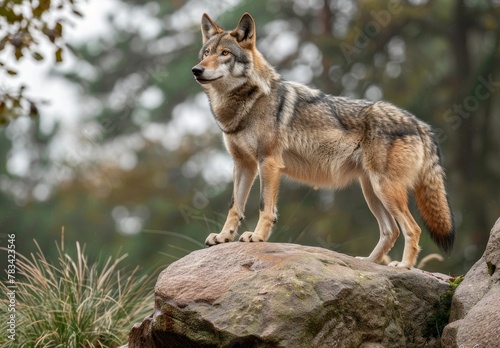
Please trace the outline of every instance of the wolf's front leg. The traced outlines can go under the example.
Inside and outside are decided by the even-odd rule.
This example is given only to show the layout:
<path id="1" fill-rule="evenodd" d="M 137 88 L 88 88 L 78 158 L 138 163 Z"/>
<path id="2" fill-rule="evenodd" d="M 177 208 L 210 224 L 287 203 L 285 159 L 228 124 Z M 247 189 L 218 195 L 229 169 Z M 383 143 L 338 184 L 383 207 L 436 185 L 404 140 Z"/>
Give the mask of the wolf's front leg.
<path id="1" fill-rule="evenodd" d="M 220 233 L 212 233 L 206 238 L 205 243 L 208 246 L 212 246 L 217 244 L 229 242 L 233 240 L 237 234 L 237 230 L 240 223 L 244 216 L 244 211 L 246 202 L 252 185 L 255 179 L 257 172 L 257 163 L 252 161 L 246 161 L 242 159 L 235 158 L 234 163 L 233 175 L 234 183 L 231 204 L 227 219 Z"/>
<path id="2" fill-rule="evenodd" d="M 239 240 L 243 242 L 254 242 L 267 241 L 271 233 L 273 225 L 277 220 L 277 213 L 276 208 L 280 177 L 282 165 L 275 159 L 271 157 L 265 159 L 259 164 L 260 188 L 260 213 L 258 223 L 254 232 L 246 232 L 242 234 Z"/>

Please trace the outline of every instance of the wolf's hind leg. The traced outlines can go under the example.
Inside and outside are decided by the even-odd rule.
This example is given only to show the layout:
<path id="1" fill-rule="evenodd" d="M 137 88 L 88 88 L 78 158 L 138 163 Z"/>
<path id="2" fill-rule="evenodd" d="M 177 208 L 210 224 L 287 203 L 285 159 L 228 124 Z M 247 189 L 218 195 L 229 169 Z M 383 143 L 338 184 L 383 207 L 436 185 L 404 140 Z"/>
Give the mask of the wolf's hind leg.
<path id="1" fill-rule="evenodd" d="M 394 218 L 400 227 L 405 239 L 404 251 L 402 261 L 394 261 L 389 264 L 389 266 L 411 269 L 415 263 L 420 250 L 419 245 L 421 230 L 409 211 L 408 204 L 408 200 L 407 187 L 403 185 L 398 185 L 396 181 L 385 179 L 379 186 L 374 187 L 374 191 L 386 209 Z"/>
<path id="2" fill-rule="evenodd" d="M 380 232 L 380 238 L 375 248 L 368 257 L 358 257 L 358 258 L 377 263 L 381 263 L 384 257 L 393 246 L 399 235 L 399 229 L 392 215 L 389 213 L 375 193 L 370 180 L 366 177 L 362 177 L 360 181 L 363 193 L 370 210 L 377 220 Z"/>

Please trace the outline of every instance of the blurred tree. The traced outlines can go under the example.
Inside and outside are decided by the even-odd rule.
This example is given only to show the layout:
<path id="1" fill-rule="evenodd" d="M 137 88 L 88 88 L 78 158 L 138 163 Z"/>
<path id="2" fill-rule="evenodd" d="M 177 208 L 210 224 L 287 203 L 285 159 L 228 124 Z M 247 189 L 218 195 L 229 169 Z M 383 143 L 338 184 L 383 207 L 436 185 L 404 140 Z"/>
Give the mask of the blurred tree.
<path id="1" fill-rule="evenodd" d="M 66 74 L 67 79 L 82 87 L 82 104 L 87 106 L 76 130 L 64 133 L 75 140 L 68 146 L 55 141 L 63 130 L 60 126 L 51 134 L 40 133 L 34 120 L 30 137 L 41 138 L 29 150 L 38 154 L 30 164 L 36 174 L 19 177 L 4 168 L 0 174 L 0 224 L 27 237 L 44 236 L 48 249 L 64 224 L 67 236 L 88 243 L 90 254 L 105 246 L 111 249 L 123 249 L 144 265 L 167 263 L 201 246 L 207 234 L 218 230 L 224 221 L 230 194 L 231 166 L 220 140 L 220 132 L 211 119 L 206 98 L 192 78 L 190 69 L 195 63 L 201 40 L 199 21 L 203 12 L 208 12 L 223 28 L 233 28 L 244 11 L 250 12 L 256 20 L 259 49 L 286 78 L 316 86 L 331 94 L 378 100 L 382 98 L 409 110 L 434 126 L 443 149 L 452 205 L 457 221 L 458 238 L 454 254 L 445 264 L 435 265 L 435 270 L 464 273 L 482 253 L 489 231 L 500 211 L 499 162 L 499 66 L 500 4 L 497 0 L 467 1 L 382 1 L 350 0 L 211 2 L 196 0 L 162 2 L 122 0 L 109 18 L 110 30 L 106 38 L 90 41 L 77 49 L 81 59 L 73 73 Z M 323 246 L 354 255 L 364 255 L 370 252 L 378 238 L 378 228 L 357 187 L 339 192 L 317 191 L 284 181 L 280 196 L 280 220 L 270 240 Z M 16 150 L 13 133 L 22 133 L 22 125 L 13 122 L 0 135 L 0 157 L 6 162 Z M 241 229 L 251 231 L 257 218 L 258 194 L 256 188 L 248 204 L 247 219 Z M 438 251 L 424 232 L 421 240 L 423 255 Z M 401 240 L 390 255 L 400 259 L 402 251 Z M 30 248 L 23 237 L 22 248 Z"/>
<path id="2" fill-rule="evenodd" d="M 4 51 L 7 54 L 0 59 L 0 74 L 17 75 L 17 70 L 11 66 L 8 57 L 10 53 L 11 60 L 19 61 L 28 55 L 37 61 L 46 59 L 40 49 L 42 41 L 49 42 L 54 48 L 55 62 L 63 62 L 63 48 L 67 46 L 63 40 L 63 31 L 70 18 L 69 13 L 81 17 L 76 0 L 61 0 L 57 1 L 41 0 L 36 2 L 19 0 L 7 0 L 0 3 L 0 27 L 6 31 L 0 35 L 0 52 Z M 0 91 L 0 126 L 6 125 L 12 119 L 23 116 L 37 117 L 39 113 L 37 102 L 25 95 L 25 86 L 21 84 L 16 92 L 6 91 Z"/>

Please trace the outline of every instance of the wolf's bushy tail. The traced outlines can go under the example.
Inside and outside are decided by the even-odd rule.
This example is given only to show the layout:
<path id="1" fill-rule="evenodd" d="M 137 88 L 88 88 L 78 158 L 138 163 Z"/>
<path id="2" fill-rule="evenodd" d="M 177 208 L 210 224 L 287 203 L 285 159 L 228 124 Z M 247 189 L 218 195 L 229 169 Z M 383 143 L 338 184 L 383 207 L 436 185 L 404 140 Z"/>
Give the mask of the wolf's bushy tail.
<path id="1" fill-rule="evenodd" d="M 419 125 L 419 132 L 424 144 L 425 149 L 424 164 L 421 170 L 417 184 L 414 189 L 417 206 L 431 237 L 441 250 L 449 253 L 453 247 L 455 236 L 455 229 L 454 222 L 446 191 L 444 170 L 441 164 L 441 157 L 439 147 L 433 136 L 430 126 L 423 123 Z"/>

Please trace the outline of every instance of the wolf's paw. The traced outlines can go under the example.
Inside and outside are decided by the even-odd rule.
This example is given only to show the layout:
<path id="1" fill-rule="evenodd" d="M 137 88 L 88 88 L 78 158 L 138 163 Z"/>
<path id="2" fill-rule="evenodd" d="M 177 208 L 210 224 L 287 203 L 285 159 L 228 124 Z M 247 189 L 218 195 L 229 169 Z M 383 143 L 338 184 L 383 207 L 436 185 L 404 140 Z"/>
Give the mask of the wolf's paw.
<path id="1" fill-rule="evenodd" d="M 265 241 L 261 237 L 257 235 L 253 232 L 244 232 L 239 239 L 240 242 L 261 242 Z"/>
<path id="2" fill-rule="evenodd" d="M 216 245 L 217 244 L 226 243 L 232 241 L 233 237 L 227 234 L 225 234 L 221 232 L 222 233 L 216 234 L 218 233 L 212 233 L 207 237 L 205 241 L 205 245 L 210 246 Z"/>
<path id="3" fill-rule="evenodd" d="M 400 261 L 402 262 L 397 261 L 393 261 L 388 264 L 389 267 L 402 268 L 410 269 L 413 267 L 408 264 L 404 262 Z"/>

